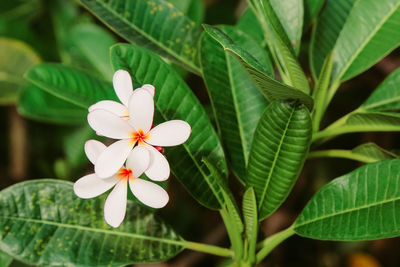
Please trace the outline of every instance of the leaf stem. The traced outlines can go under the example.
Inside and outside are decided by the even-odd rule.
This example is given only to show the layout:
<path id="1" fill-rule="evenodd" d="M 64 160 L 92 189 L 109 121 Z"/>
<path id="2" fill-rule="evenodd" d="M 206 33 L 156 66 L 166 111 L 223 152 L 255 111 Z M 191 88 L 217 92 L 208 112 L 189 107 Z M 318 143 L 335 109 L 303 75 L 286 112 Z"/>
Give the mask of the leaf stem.
<path id="1" fill-rule="evenodd" d="M 243 245 L 241 235 L 237 230 L 232 220 L 230 215 L 226 209 L 222 208 L 220 211 L 221 216 L 223 220 L 228 233 L 229 238 L 231 242 L 233 250 L 234 250 L 234 257 L 239 260 L 242 256 L 243 252 Z"/>
<path id="2" fill-rule="evenodd" d="M 224 257 L 233 257 L 234 255 L 233 251 L 229 249 L 220 247 L 218 246 L 211 245 L 200 243 L 188 241 L 183 241 L 183 246 L 187 249 L 202 252 L 219 256 Z"/>
<path id="3" fill-rule="evenodd" d="M 332 150 L 327 150 L 313 151 L 309 153 L 308 158 L 310 159 L 314 158 L 327 157 L 342 158 L 354 160 L 362 162 L 369 163 L 375 162 L 375 160 L 374 160 L 369 157 L 363 155 L 355 154 L 350 150 L 330 149 Z"/>
<path id="4" fill-rule="evenodd" d="M 258 263 L 262 261 L 272 250 L 282 242 L 291 236 L 295 234 L 294 230 L 294 226 L 292 224 L 292 226 L 267 238 L 259 243 L 258 246 L 262 247 L 256 256 L 256 263 Z"/>

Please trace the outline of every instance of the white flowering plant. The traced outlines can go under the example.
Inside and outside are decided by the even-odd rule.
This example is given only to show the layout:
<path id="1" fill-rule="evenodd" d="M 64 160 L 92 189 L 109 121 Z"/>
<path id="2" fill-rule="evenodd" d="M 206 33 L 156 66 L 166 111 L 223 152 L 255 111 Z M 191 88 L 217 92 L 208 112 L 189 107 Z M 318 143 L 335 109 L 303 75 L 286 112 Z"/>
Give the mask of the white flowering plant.
<path id="1" fill-rule="evenodd" d="M 320 0 L 246 0 L 247 7 L 235 26 L 203 24 L 198 12 L 204 8 L 201 1 L 189 0 L 193 9 L 187 8 L 179 1 L 153 0 L 80 0 L 80 4 L 127 43 L 117 43 L 108 32 L 107 44 L 90 41 L 81 50 L 86 52 L 86 64 L 44 63 L 35 65 L 23 75 L 30 85 L 21 94 L 18 106 L 21 115 L 47 122 L 79 125 L 85 134 L 72 138 L 79 154 L 85 156 L 79 174 L 68 177 L 69 181 L 54 179 L 38 179 L 15 184 L 0 193 L 0 252 L 0 257 L 11 258 L 36 266 L 125 266 L 130 264 L 162 262 L 167 261 L 186 249 L 219 256 L 222 266 L 248 267 L 267 262 L 268 256 L 282 242 L 295 235 L 311 239 L 337 241 L 366 241 L 400 236 L 400 161 L 397 154 L 372 143 L 359 144 L 350 150 L 325 148 L 325 143 L 344 134 L 366 132 L 400 132 L 400 69 L 394 70 L 359 107 L 331 123 L 325 113 L 343 83 L 367 70 L 399 45 L 400 4 L 398 0 L 356 0 L 352 1 Z M 194 200 L 204 207 L 219 213 L 229 238 L 228 246 L 186 240 L 157 212 L 175 200 L 168 193 L 171 178 L 178 181 Z M 357 160 L 364 165 L 329 182 L 317 190 L 294 219 L 274 233 L 265 235 L 259 227 L 274 215 L 285 202 L 301 174 L 306 160 L 324 157 Z M 204 82 L 208 98 L 200 101 L 187 83 L 188 78 L 196 76 Z M 307 31 L 311 34 L 308 65 L 304 67 L 299 62 L 305 52 L 301 45 Z M 71 60 L 76 50 L 63 53 Z M 211 110 L 206 109 L 208 99 Z"/>

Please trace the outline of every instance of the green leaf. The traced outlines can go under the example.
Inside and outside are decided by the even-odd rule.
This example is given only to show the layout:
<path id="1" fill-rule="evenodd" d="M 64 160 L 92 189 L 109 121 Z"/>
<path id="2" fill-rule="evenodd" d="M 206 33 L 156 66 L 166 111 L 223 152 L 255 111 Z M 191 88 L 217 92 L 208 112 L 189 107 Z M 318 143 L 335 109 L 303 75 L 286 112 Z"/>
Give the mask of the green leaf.
<path id="1" fill-rule="evenodd" d="M 262 116 L 255 132 L 249 158 L 247 184 L 248 187 L 253 187 L 256 193 L 259 215 L 259 219 L 264 219 L 273 213 L 284 201 L 290 192 L 296 181 L 301 170 L 307 155 L 310 143 L 312 131 L 309 111 L 304 106 L 293 103 L 274 101 L 268 106 Z"/>
<path id="2" fill-rule="evenodd" d="M 292 45 L 297 52 L 299 51 L 301 40 L 303 25 L 304 9 L 303 4 L 303 0 L 270 0 L 271 5 L 274 10 L 284 29 Z"/>
<path id="3" fill-rule="evenodd" d="M 398 206 L 400 203 L 400 191 L 398 190 L 400 167 L 400 159 L 393 159 L 369 164 L 357 169 L 350 173 L 335 179 L 320 189 L 308 203 L 294 224 L 294 229 L 296 233 L 302 236 L 317 239 L 328 240 L 349 241 L 370 240 L 394 237 L 400 235 L 400 225 L 397 223 L 400 218 L 400 210 Z"/>
<path id="4" fill-rule="evenodd" d="M 66 160 L 71 166 L 75 167 L 79 167 L 89 162 L 84 151 L 84 145 L 87 140 L 92 139 L 98 139 L 98 137 L 88 124 L 86 124 L 69 133 L 64 139 L 62 143 L 64 150 Z M 87 116 L 87 110 L 86 113 Z"/>
<path id="5" fill-rule="evenodd" d="M 318 141 L 318 143 L 324 142 L 336 136 L 349 133 L 362 132 L 385 132 L 400 131 L 400 114 L 391 112 L 367 111 L 360 111 L 356 110 L 341 118 L 337 122 L 326 128 L 322 131 L 318 132 L 313 135 L 313 142 Z"/>
<path id="6" fill-rule="evenodd" d="M 374 143 L 366 143 L 356 147 L 352 150 L 345 150 L 335 149 L 327 150 L 313 151 L 309 154 L 308 158 L 328 157 L 343 158 L 360 161 L 366 163 L 370 163 L 383 160 L 388 159 L 398 158 L 399 157 L 395 154 L 380 147 Z"/>
<path id="7" fill-rule="evenodd" d="M 72 61 L 79 64 L 76 65 L 84 67 L 88 65 L 99 73 L 105 79 L 112 80 L 113 72 L 109 57 L 109 49 L 115 42 L 114 38 L 106 31 L 100 27 L 94 24 L 78 24 L 71 29 L 68 35 L 68 42 L 71 47 L 70 48 L 75 54 L 72 55 Z M 81 63 L 85 61 L 85 65 Z"/>
<path id="8" fill-rule="evenodd" d="M 400 1 L 396 0 L 385 0 L 381 1 L 371 0 L 363 0 L 355 3 L 343 28 L 337 40 L 334 50 L 334 60 L 333 79 L 337 81 L 345 81 L 361 73 L 373 65 L 400 44 L 400 35 L 396 34 L 400 26 Z M 362 23 L 367 18 L 369 23 Z"/>
<path id="9" fill-rule="evenodd" d="M 29 118 L 44 122 L 62 124 L 75 124 L 82 125 L 87 121 L 86 118 L 88 111 L 84 109 L 52 95 L 34 85 L 31 85 L 21 93 L 18 105 L 18 112 L 22 115 Z"/>
<path id="10" fill-rule="evenodd" d="M 86 109 L 93 104 L 101 100 L 109 99 L 118 101 L 116 95 L 110 82 L 107 82 L 78 69 L 72 67 L 59 64 L 54 64 L 46 63 L 44 64 L 36 65 L 25 74 L 25 78 L 38 87 L 47 92 L 55 96 L 71 103 L 75 105 Z"/>
<path id="11" fill-rule="evenodd" d="M 250 186 L 245 192 L 243 196 L 243 201 L 242 205 L 243 215 L 245 227 L 245 235 L 247 240 L 249 244 L 249 262 L 254 264 L 255 259 L 256 245 L 257 241 L 258 229 L 258 223 L 257 204 L 254 189 Z"/>
<path id="12" fill-rule="evenodd" d="M 173 61 L 183 66 L 194 73 L 200 73 L 198 58 L 197 44 L 201 34 L 200 28 L 192 21 L 170 3 L 163 0 L 138 0 L 126 2 L 125 0 L 110 1 L 104 0 L 81 0 L 84 6 L 92 12 L 109 27 L 125 39 L 135 44 L 148 48 Z"/>
<path id="13" fill-rule="evenodd" d="M 259 23 L 257 18 L 251 8 L 247 8 L 243 13 L 239 19 L 235 27 L 244 32 L 255 39 L 258 43 L 262 45 L 263 47 L 266 46 L 266 43 L 264 35 L 262 28 Z"/>
<path id="14" fill-rule="evenodd" d="M 310 55 L 310 64 L 312 73 L 314 78 L 318 78 L 325 59 L 329 53 L 334 47 L 338 37 L 356 0 L 325 0 L 325 4 L 321 11 L 312 34 L 309 57 Z"/>
<path id="15" fill-rule="evenodd" d="M 378 86 L 367 100 L 362 104 L 360 108 L 366 110 L 381 111 L 396 110 L 400 109 L 400 67 L 394 71 Z"/>
<path id="16" fill-rule="evenodd" d="M 0 266 L 4 267 L 8 267 L 11 263 L 13 260 L 13 258 L 7 254 L 1 251 L 0 252 Z"/>
<path id="17" fill-rule="evenodd" d="M 307 30 L 308 28 L 314 21 L 316 19 L 319 12 L 326 1 L 327 0 L 304 0 L 304 16 L 303 31 Z"/>
<path id="18" fill-rule="evenodd" d="M 181 11 L 197 24 L 200 25 L 203 21 L 205 9 L 203 0 L 188 0 L 184 1 L 178 0 L 166 0 L 171 3 L 175 6 L 175 7 Z"/>
<path id="19" fill-rule="evenodd" d="M 6 38 L 0 37 L 0 105 L 8 104 L 12 104 L 16 102 L 21 90 L 26 84 L 23 78 L 24 72 L 41 61 L 36 52 L 26 44 L 16 39 Z"/>
<path id="20" fill-rule="evenodd" d="M 236 57 L 239 62 L 249 74 L 250 76 L 261 92 L 269 101 L 277 100 L 298 99 L 303 103 L 311 110 L 314 102 L 310 96 L 295 88 L 285 85 L 270 77 L 273 74 L 270 74 L 269 70 L 259 63 L 255 58 L 242 48 L 236 44 L 225 34 L 217 28 L 209 25 L 203 25 L 204 29 L 210 36 L 221 44 L 224 48 L 227 51 Z"/>
<path id="21" fill-rule="evenodd" d="M 137 46 L 120 44 L 115 46 L 111 50 L 111 58 L 114 69 L 124 69 L 130 72 L 134 80 L 141 84 L 150 84 L 154 85 L 156 89 L 155 98 L 155 121 L 158 123 L 168 120 L 177 119 L 185 120 L 191 125 L 192 129 L 191 137 L 182 145 L 165 149 L 165 152 L 171 166 L 171 170 L 178 179 L 195 199 L 208 208 L 219 208 L 218 202 L 206 181 L 205 177 L 210 175 L 207 169 L 200 161 L 204 158 L 213 163 L 222 174 L 225 180 L 227 176 L 227 169 L 222 148 L 217 135 L 205 111 L 200 103 L 190 89 L 182 79 L 171 67 L 155 54 L 148 50 Z"/>
<path id="22" fill-rule="evenodd" d="M 213 107 L 220 135 L 227 153 L 228 160 L 232 165 L 233 171 L 240 180 L 244 183 L 248 156 L 255 128 L 261 115 L 268 103 L 258 89 L 247 73 L 232 55 L 223 49 L 221 45 L 207 34 L 202 37 L 201 48 L 201 62 L 203 71 L 203 75 Z M 231 26 L 224 26 L 219 28 L 228 34 L 237 43 L 241 45 L 266 65 L 270 64 L 266 54 L 262 47 L 257 44 L 253 39 L 241 31 Z"/>
<path id="23" fill-rule="evenodd" d="M 151 212 L 128 200 L 125 220 L 119 228 L 112 228 L 105 223 L 102 210 L 106 196 L 85 200 L 79 198 L 73 193 L 72 183 L 55 180 L 34 180 L 20 183 L 3 190 L 0 194 L 0 246 L 8 254 L 19 260 L 31 265 L 50 266 L 118 266 L 142 262 L 154 262 L 163 261 L 174 256 L 182 250 L 182 240 L 169 226 L 164 223 Z"/>
<path id="24" fill-rule="evenodd" d="M 7 20 L 11 22 L 16 21 L 28 21 L 35 17 L 41 10 L 41 4 L 39 0 L 17 0 L 13 1 L 1 1 L 0 6 L 0 17 Z"/>

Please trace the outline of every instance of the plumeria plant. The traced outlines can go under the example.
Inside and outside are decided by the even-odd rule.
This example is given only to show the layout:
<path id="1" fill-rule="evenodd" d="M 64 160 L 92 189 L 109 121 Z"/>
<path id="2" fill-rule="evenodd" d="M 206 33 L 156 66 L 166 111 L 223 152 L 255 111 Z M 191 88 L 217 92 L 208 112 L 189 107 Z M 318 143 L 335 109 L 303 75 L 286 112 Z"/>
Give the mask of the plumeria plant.
<path id="1" fill-rule="evenodd" d="M 20 113 L 31 118 L 54 123 L 79 124 L 85 134 L 73 138 L 79 155 L 85 153 L 84 164 L 92 163 L 87 171 L 63 181 L 56 179 L 31 180 L 15 184 L 0 192 L 0 249 L 4 255 L 35 266 L 123 266 L 135 263 L 150 263 L 167 261 L 185 249 L 193 250 L 221 257 L 221 266 L 251 267 L 261 263 L 282 242 L 294 235 L 312 239 L 336 241 L 365 241 L 400 236 L 400 160 L 395 152 L 372 143 L 360 143 L 350 150 L 340 148 L 326 149 L 322 145 L 340 135 L 359 132 L 400 132 L 400 69 L 394 70 L 359 107 L 333 122 L 326 117 L 327 109 L 344 82 L 366 71 L 400 44 L 400 0 L 246 0 L 247 7 L 235 25 L 210 25 L 202 23 L 203 3 L 199 0 L 176 1 L 158 0 L 80 0 L 80 4 L 117 35 L 127 41 L 97 48 L 93 40 L 87 51 L 87 64 L 43 63 L 35 65 L 23 75 L 30 84 L 21 94 L 18 106 Z M 201 206 L 218 212 L 225 227 L 230 244 L 225 246 L 186 240 L 156 212 L 170 203 L 168 183 L 175 178 Z M 290 194 L 307 160 L 322 157 L 350 159 L 362 162 L 362 166 L 332 180 L 318 189 L 289 226 L 267 236 L 260 231 L 260 225 L 278 210 Z M 200 101 L 185 81 L 195 75 L 203 80 L 212 109 L 207 109 L 207 100 Z M 312 35 L 308 51 L 301 42 L 308 38 Z"/>

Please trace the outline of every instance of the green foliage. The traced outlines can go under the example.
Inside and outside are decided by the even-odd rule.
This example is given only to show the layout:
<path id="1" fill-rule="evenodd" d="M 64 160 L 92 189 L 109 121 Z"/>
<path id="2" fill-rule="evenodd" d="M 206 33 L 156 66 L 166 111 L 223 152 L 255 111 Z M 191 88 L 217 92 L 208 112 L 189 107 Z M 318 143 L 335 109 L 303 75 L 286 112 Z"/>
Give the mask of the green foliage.
<path id="1" fill-rule="evenodd" d="M 212 104 L 220 135 L 226 149 L 228 160 L 232 165 L 233 170 L 238 178 L 244 182 L 248 156 L 255 128 L 259 119 L 267 104 L 266 100 L 243 68 L 229 52 L 225 51 L 221 45 L 207 34 L 202 37 L 201 50 L 201 60 L 204 79 L 206 83 Z M 262 48 L 250 37 L 243 32 L 232 27 L 226 26 L 219 28 L 228 34 L 235 42 L 246 49 L 262 62 L 266 65 L 270 64 L 266 54 Z"/>
<path id="2" fill-rule="evenodd" d="M 308 110 L 302 105 L 294 103 L 281 102 L 277 101 L 271 103 L 266 109 L 260 120 L 255 132 L 249 158 L 247 184 L 249 187 L 253 187 L 256 194 L 260 220 L 269 216 L 281 205 L 288 195 L 295 183 L 301 170 L 309 148 L 311 136 L 311 119 Z"/>
<path id="3" fill-rule="evenodd" d="M 345 81 L 355 76 L 364 71 L 375 63 L 400 44 L 400 35 L 394 33 L 399 29 L 400 23 L 400 2 L 397 0 L 386 0 L 382 1 L 366 0 L 355 2 L 354 6 L 350 13 L 336 42 L 334 50 L 334 66 L 332 78 L 337 81 Z M 360 20 L 368 18 L 368 23 L 360 23 Z"/>
<path id="4" fill-rule="evenodd" d="M 13 258 L 5 253 L 1 251 L 0 252 L 0 266 L 4 267 L 8 267 L 11 263 L 13 260 Z"/>
<path id="5" fill-rule="evenodd" d="M 212 208 L 219 208 L 218 203 L 204 177 L 210 175 L 205 167 L 202 163 L 202 157 L 213 163 L 225 178 L 227 175 L 226 165 L 222 147 L 216 134 L 202 106 L 186 84 L 176 72 L 158 56 L 150 51 L 137 46 L 125 45 L 121 44 L 113 47 L 111 51 L 112 63 L 115 69 L 124 69 L 130 72 L 134 80 L 140 84 L 144 84 L 149 83 L 155 86 L 156 90 L 155 95 L 155 106 L 156 110 L 155 121 L 158 122 L 175 119 L 179 119 L 187 121 L 191 125 L 192 131 L 191 136 L 183 145 L 166 149 L 165 153 L 170 163 L 173 173 L 195 199 L 207 207 Z"/>
<path id="6" fill-rule="evenodd" d="M 320 189 L 313 197 L 306 206 L 294 224 L 294 229 L 297 234 L 310 238 L 326 240 L 357 241 L 355 240 L 369 240 L 392 237 L 400 235 L 400 229 L 397 223 L 400 216 L 400 210 L 398 209 L 400 194 L 398 189 L 400 166 L 400 159 L 393 159 L 369 164 L 341 177 L 337 178 Z"/>
<path id="7" fill-rule="evenodd" d="M 82 108 L 54 96 L 41 89 L 34 85 L 31 85 L 23 91 L 20 97 L 18 105 L 18 112 L 26 117 L 40 121 L 52 123 L 67 124 L 78 124 L 83 125 L 86 121 L 87 109 Z"/>
<path id="8" fill-rule="evenodd" d="M 105 198 L 103 197 L 87 200 L 80 199 L 74 194 L 71 183 L 53 180 L 41 179 L 20 183 L 4 190 L 0 193 L 0 226 L 1 248 L 7 253 L 17 259 L 31 265 L 52 266 L 68 265 L 79 266 L 118 266 L 142 262 L 155 262 L 165 260 L 175 255 L 182 250 L 181 239 L 174 231 L 151 212 L 133 203 L 128 201 L 125 222 L 117 229 L 113 229 L 105 223 L 102 210 Z"/>
<path id="9" fill-rule="evenodd" d="M 389 75 L 382 83 L 382 84 L 377 87 L 371 95 L 359 108 L 365 110 L 377 111 L 381 111 L 400 110 L 400 68 L 398 68 Z"/>
<path id="10" fill-rule="evenodd" d="M 98 101 L 107 99 L 112 100 L 118 100 L 112 88 L 111 83 L 99 79 L 95 76 L 75 68 L 59 64 L 54 64 L 46 63 L 37 65 L 31 69 L 25 74 L 25 78 L 32 83 L 43 90 L 55 96 L 82 108 L 87 108 Z"/>
<path id="11" fill-rule="evenodd" d="M 181 11 L 193 21 L 197 24 L 201 24 L 202 20 L 203 21 L 205 9 L 203 0 L 189 0 L 185 1 L 177 0 L 166 0 L 169 2 L 175 6 L 175 7 Z"/>
<path id="12" fill-rule="evenodd" d="M 81 0 L 84 6 L 92 12 L 108 26 L 124 38 L 133 43 L 148 48 L 196 73 L 200 73 L 197 46 L 201 32 L 200 28 L 192 21 L 183 14 L 183 12 L 173 6 L 172 4 L 162 0 L 139 0 L 126 2 L 125 0 L 120 0 L 111 2 L 103 0 Z"/>
<path id="13" fill-rule="evenodd" d="M 253 188 L 251 187 L 245 191 L 243 198 L 243 202 L 242 206 L 244 222 L 245 226 L 245 233 L 246 239 L 249 245 L 248 261 L 251 263 L 254 263 L 258 230 L 258 211 L 255 193 Z"/>
<path id="14" fill-rule="evenodd" d="M 251 9 L 252 8 L 247 8 L 243 13 L 239 19 L 236 25 L 236 27 L 240 30 L 244 32 L 253 38 L 260 44 L 265 47 L 266 43 L 266 42 L 264 38 L 264 34 L 262 29 L 254 13 Z"/>
<path id="15" fill-rule="evenodd" d="M 277 100 L 298 99 L 303 103 L 311 110 L 313 105 L 313 101 L 311 97 L 301 91 L 286 85 L 272 78 L 271 77 L 271 73 L 266 67 L 262 65 L 244 49 L 236 44 L 225 34 L 217 28 L 208 25 L 204 25 L 205 30 L 209 35 L 220 43 L 224 48 L 227 51 L 236 57 L 240 63 L 248 73 L 251 78 L 258 87 L 263 95 L 270 101 Z"/>
<path id="16" fill-rule="evenodd" d="M 35 51 L 28 45 L 16 39 L 6 38 L 1 37 L 0 40 L 0 105 L 8 104 L 12 104 L 16 102 L 19 96 L 20 92 L 26 84 L 22 77 L 25 72 L 34 65 L 42 61 Z"/>
<path id="17" fill-rule="evenodd" d="M 326 1 L 327 0 L 304 0 L 304 21 L 303 30 L 307 30 L 307 29 L 311 24 L 311 23 L 315 21 L 319 12 Z"/>

